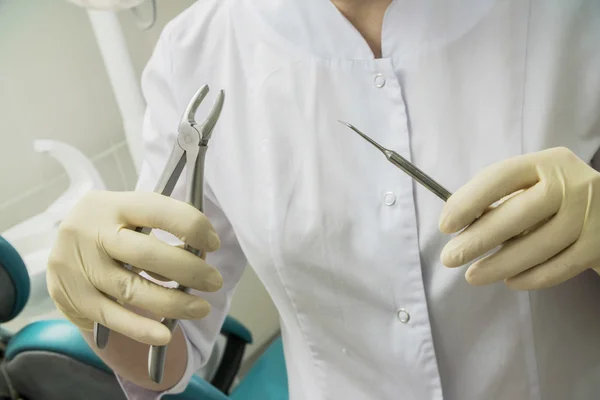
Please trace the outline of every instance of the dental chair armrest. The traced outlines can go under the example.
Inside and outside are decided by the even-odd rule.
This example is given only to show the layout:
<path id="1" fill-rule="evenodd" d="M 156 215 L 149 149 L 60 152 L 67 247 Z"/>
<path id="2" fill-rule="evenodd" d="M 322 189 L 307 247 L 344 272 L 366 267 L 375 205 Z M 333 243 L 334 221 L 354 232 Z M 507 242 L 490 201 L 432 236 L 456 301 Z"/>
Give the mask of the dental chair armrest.
<path id="1" fill-rule="evenodd" d="M 10 362 L 22 353 L 40 351 L 66 356 L 85 365 L 93 367 L 112 375 L 112 371 L 91 349 L 75 325 L 66 320 L 46 320 L 33 322 L 12 336 L 4 355 L 6 361 Z M 163 399 L 182 400 L 230 400 L 227 396 L 199 376 L 194 375 L 186 389 L 183 393 L 164 396 Z"/>
<path id="2" fill-rule="evenodd" d="M 221 334 L 227 337 L 232 336 L 232 335 L 237 337 L 249 344 L 252 343 L 252 336 L 249 330 L 243 325 L 233 317 L 227 316 L 225 320 L 221 329 Z"/>
<path id="3" fill-rule="evenodd" d="M 112 370 L 92 351 L 81 335 L 77 327 L 67 320 L 58 319 L 56 320 L 44 320 L 33 322 L 22 329 L 12 337 L 6 349 L 5 357 L 8 362 L 24 352 L 33 351 L 44 351 L 67 356 L 84 364 L 92 366 L 102 371 L 112 374 Z"/>
<path id="4" fill-rule="evenodd" d="M 227 316 L 221 329 L 221 334 L 227 338 L 223 356 L 211 383 L 216 388 L 225 394 L 229 394 L 232 385 L 236 376 L 239 371 L 247 343 L 248 344 L 252 343 L 252 336 L 249 330 L 233 317 Z"/>

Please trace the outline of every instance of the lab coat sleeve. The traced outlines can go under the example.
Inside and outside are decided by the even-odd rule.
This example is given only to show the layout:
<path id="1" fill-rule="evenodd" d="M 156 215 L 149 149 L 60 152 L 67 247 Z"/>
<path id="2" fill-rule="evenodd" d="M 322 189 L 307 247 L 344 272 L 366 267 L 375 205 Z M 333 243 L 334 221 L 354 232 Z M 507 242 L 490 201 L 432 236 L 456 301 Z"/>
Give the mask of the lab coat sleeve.
<path id="1" fill-rule="evenodd" d="M 215 228 L 221 239 L 221 248 L 216 252 L 208 254 L 207 262 L 217 268 L 223 276 L 224 287 L 216 293 L 191 292 L 206 299 L 211 305 L 211 311 L 208 317 L 194 321 L 179 321 L 186 338 L 188 354 L 186 373 L 178 384 L 166 393 L 153 392 L 135 385 L 118 377 L 120 383 L 129 399 L 143 400 L 158 399 L 167 393 L 180 393 L 185 389 L 193 373 L 207 362 L 229 308 L 232 295 L 246 264 L 246 260 L 227 217 L 221 210 L 210 188 L 205 186 L 204 212 Z M 189 99 L 178 99 L 173 93 L 173 75 L 169 25 L 161 35 L 151 58 L 142 75 L 142 88 L 147 104 L 143 130 L 144 158 L 136 191 L 152 191 L 165 165 L 176 139 L 176 130 L 182 114 Z M 185 170 L 172 195 L 173 198 L 184 200 Z M 154 231 L 157 237 L 172 244 L 180 244 L 179 240 L 166 232 Z"/>

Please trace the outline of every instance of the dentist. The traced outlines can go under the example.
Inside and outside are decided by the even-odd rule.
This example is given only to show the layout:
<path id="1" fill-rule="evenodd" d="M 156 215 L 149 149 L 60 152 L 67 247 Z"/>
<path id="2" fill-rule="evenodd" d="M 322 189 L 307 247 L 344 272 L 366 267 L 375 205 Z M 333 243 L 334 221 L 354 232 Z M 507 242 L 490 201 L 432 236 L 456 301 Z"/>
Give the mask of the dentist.
<path id="1" fill-rule="evenodd" d="M 115 331 L 100 357 L 113 368 L 130 399 L 159 399 L 163 393 L 182 392 L 194 371 L 207 359 L 246 263 L 253 265 L 280 312 L 291 400 L 556 400 L 597 399 L 600 392 L 600 278 L 592 269 L 600 267 L 600 174 L 593 168 L 600 145 L 600 1 L 459 0 L 455 1 L 359 0 L 201 0 L 167 25 L 141 79 L 148 106 L 144 129 L 145 159 L 136 193 L 97 192 L 86 197 L 63 222 L 47 271 L 49 290 L 59 309 L 80 328 L 90 344 L 94 320 Z M 207 154 L 205 215 L 177 200 L 150 193 L 166 161 L 180 115 L 191 95 L 204 83 L 227 91 L 227 100 Z M 370 145 L 336 122 L 337 118 L 351 122 L 386 147 L 394 149 L 455 193 L 446 204 L 384 160 Z M 148 345 L 170 343 L 163 383 L 150 382 L 146 368 Z M 196 289 L 191 295 L 168 289 L 119 266 L 119 261 Z M 209 252 L 206 262 L 173 245 L 183 242 Z M 162 316 L 183 319 L 172 335 L 158 321 Z M 134 233 L 135 226 L 151 226 L 162 231 L 155 237 Z M 173 196 L 182 200 L 184 185 L 178 185 Z M 498 207 L 488 208 L 509 195 Z"/>

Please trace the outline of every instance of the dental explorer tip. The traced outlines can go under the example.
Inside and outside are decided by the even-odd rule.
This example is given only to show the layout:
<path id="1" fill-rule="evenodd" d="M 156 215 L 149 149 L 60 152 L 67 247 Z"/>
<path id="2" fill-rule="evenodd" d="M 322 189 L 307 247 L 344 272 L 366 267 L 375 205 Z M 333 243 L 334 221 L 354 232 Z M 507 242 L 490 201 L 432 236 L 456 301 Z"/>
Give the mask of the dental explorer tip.
<path id="1" fill-rule="evenodd" d="M 363 138 L 374 146 L 382 152 L 387 155 L 388 150 L 382 146 L 374 140 L 362 132 L 351 124 L 340 120 L 336 120 L 341 123 L 345 125 L 352 130 L 358 134 Z"/>

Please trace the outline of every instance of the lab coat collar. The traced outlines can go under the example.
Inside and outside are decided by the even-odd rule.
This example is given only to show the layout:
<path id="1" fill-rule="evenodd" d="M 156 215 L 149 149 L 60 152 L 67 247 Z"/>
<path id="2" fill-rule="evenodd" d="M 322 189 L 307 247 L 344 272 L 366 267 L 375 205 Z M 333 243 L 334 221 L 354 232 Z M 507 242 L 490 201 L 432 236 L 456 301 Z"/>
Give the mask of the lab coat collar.
<path id="1" fill-rule="evenodd" d="M 296 49 L 308 54 L 323 58 L 372 60 L 374 56 L 365 40 L 357 30 L 329 0 L 238 0 L 246 12 L 257 17 L 257 29 L 263 30 L 271 40 L 278 41 L 290 49 Z M 493 7 L 496 0 L 393 0 L 385 14 L 382 32 L 382 58 L 402 58 L 413 55 L 426 48 L 442 46 L 464 35 L 478 23 Z"/>
<path id="2" fill-rule="evenodd" d="M 272 39 L 287 42 L 288 46 L 294 47 L 299 50 L 322 58 L 373 59 L 373 54 L 365 40 L 354 27 L 329 0 L 242 0 L 248 11 L 252 11 L 258 18 L 258 23 L 262 25 L 261 29 L 267 28 L 269 36 L 273 35 Z"/>

